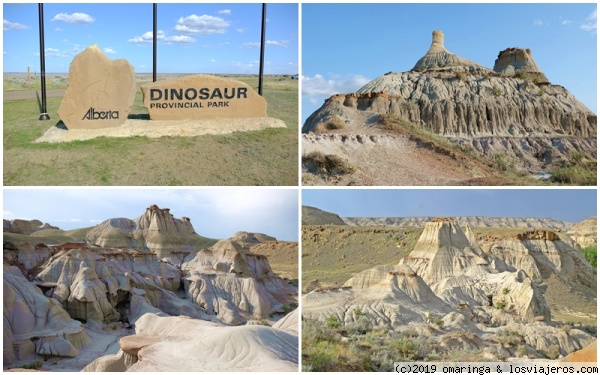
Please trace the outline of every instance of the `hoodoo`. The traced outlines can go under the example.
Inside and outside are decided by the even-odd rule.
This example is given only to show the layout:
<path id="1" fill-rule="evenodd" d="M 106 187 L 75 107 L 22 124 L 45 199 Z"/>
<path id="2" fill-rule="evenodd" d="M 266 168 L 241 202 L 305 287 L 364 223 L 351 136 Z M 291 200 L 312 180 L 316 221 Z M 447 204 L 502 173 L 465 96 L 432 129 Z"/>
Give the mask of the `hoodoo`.
<path id="1" fill-rule="evenodd" d="M 438 30 L 432 31 L 432 43 L 427 53 L 420 59 L 417 62 L 411 70 L 416 71 L 431 69 L 455 67 L 478 67 L 483 68 L 483 67 L 470 60 L 461 57 L 447 50 L 444 45 L 444 41 L 445 37 L 442 31 Z"/>

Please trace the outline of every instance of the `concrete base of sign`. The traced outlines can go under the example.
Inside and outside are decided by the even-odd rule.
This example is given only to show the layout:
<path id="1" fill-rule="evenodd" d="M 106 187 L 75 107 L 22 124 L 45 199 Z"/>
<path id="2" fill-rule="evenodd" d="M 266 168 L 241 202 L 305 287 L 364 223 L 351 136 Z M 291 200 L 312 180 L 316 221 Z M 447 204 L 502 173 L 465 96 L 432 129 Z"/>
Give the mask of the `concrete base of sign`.
<path id="1" fill-rule="evenodd" d="M 241 131 L 252 131 L 270 128 L 286 128 L 285 124 L 282 120 L 268 117 L 258 118 L 221 119 L 203 120 L 187 120 L 167 121 L 139 120 L 128 119 L 123 125 L 117 127 L 96 129 L 78 129 L 68 130 L 55 126 L 46 131 L 44 135 L 36 140 L 35 143 L 57 143 L 91 139 L 99 137 L 120 137 L 143 136 L 150 138 L 158 138 L 164 136 L 197 136 L 209 134 L 223 134 Z"/>

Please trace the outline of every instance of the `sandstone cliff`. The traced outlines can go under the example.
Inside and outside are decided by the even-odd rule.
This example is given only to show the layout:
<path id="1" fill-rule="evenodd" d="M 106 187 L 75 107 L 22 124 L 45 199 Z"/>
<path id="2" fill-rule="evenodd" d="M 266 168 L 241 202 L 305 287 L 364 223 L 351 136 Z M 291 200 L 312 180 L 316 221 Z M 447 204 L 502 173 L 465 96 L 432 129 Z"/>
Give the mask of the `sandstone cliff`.
<path id="1" fill-rule="evenodd" d="M 592 217 L 583 221 L 572 226 L 567 233 L 572 238 L 583 248 L 597 243 L 597 217 Z"/>
<path id="2" fill-rule="evenodd" d="M 19 219 L 9 220 L 3 219 L 3 231 L 13 233 L 28 235 L 34 232 L 46 229 L 58 229 L 58 227 L 53 226 L 47 223 L 43 223 L 38 220 L 23 220 Z"/>

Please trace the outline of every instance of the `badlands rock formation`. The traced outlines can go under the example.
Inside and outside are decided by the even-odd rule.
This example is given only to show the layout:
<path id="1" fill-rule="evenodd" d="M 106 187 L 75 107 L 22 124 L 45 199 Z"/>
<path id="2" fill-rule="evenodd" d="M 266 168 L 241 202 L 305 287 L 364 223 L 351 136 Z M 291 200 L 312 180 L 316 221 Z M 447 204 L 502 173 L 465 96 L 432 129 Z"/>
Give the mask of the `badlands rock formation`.
<path id="1" fill-rule="evenodd" d="M 160 317 L 154 314 L 146 314 L 137 322 L 135 335 L 120 340 L 121 349 L 117 354 L 101 357 L 86 367 L 83 371 L 189 371 L 193 369 L 200 371 L 297 371 L 297 318 L 292 326 L 272 328 L 259 325 L 249 325 L 238 327 L 222 327 L 214 323 L 178 317 Z"/>
<path id="2" fill-rule="evenodd" d="M 517 228 L 544 228 L 562 231 L 567 231 L 574 223 L 565 222 L 550 218 L 534 218 L 512 217 L 493 217 L 471 216 L 469 217 L 454 217 L 454 220 L 462 227 L 469 225 L 473 227 Z M 344 217 L 343 220 L 347 225 L 362 226 L 369 226 L 380 225 L 406 227 L 422 227 L 428 222 L 435 218 L 433 217 Z"/>
<path id="3" fill-rule="evenodd" d="M 302 206 L 302 225 L 345 225 L 345 221 L 336 214 L 324 211 L 314 207 L 306 206 Z"/>
<path id="4" fill-rule="evenodd" d="M 596 274 L 580 253 L 561 240 L 557 233 L 545 231 L 526 231 L 509 241 L 481 247 L 469 228 L 466 234 L 452 218 L 438 218 L 427 223 L 413 250 L 396 265 L 377 266 L 354 275 L 341 287 L 318 287 L 303 296 L 303 319 L 322 321 L 334 318 L 347 325 L 367 319 L 369 326 L 382 326 L 398 332 L 411 328 L 436 339 L 450 351 L 465 349 L 460 342 L 448 340 L 450 336 L 463 335 L 469 331 L 481 339 L 471 343 L 471 349 L 486 350 L 490 353 L 498 353 L 490 348 L 497 344 L 491 336 L 502 334 L 503 330 L 523 332 L 525 349 L 538 357 L 552 345 L 557 345 L 562 355 L 578 350 L 592 342 L 595 338 L 578 329 L 562 330 L 552 324 L 554 312 L 544 296 L 553 285 L 541 285 L 546 278 L 558 277 L 580 295 L 584 294 L 595 303 L 596 289 Z M 432 322 L 437 328 L 426 327 Z"/>
<path id="5" fill-rule="evenodd" d="M 390 72 L 373 80 L 354 93 L 333 95 L 314 113 L 307 119 L 302 129 L 303 133 L 316 132 L 328 127 L 323 125 L 332 122 L 339 123 L 337 132 L 367 136 L 377 131 L 382 118 L 388 116 L 413 123 L 419 128 L 444 137 L 455 143 L 468 146 L 490 159 L 496 154 L 504 154 L 515 160 L 518 166 L 534 173 L 568 160 L 575 151 L 595 160 L 597 148 L 596 133 L 597 116 L 580 102 L 565 87 L 545 82 L 545 77 L 533 59 L 530 51 L 511 48 L 501 52 L 494 70 L 482 67 L 445 50 L 441 32 L 435 32 L 430 50 L 410 72 L 396 73 Z M 306 135 L 303 142 L 318 144 L 325 141 L 317 136 Z"/>
<path id="6" fill-rule="evenodd" d="M 12 233 L 28 235 L 34 232 L 46 229 L 58 229 L 58 227 L 54 227 L 47 223 L 43 223 L 38 220 L 20 220 L 22 219 L 9 220 L 3 219 L 3 231 Z"/>
<path id="7" fill-rule="evenodd" d="M 110 371 L 123 370 L 134 364 L 147 371 L 168 369 L 168 361 L 160 364 L 142 348 L 155 343 L 170 352 L 187 340 L 186 346 L 191 351 L 179 351 L 182 356 L 196 357 L 192 352 L 197 349 L 205 350 L 202 361 L 171 363 L 171 369 L 202 370 L 217 369 L 208 363 L 218 363 L 221 369 L 242 369 L 244 365 L 255 366 L 261 363 L 282 371 L 296 367 L 297 349 L 297 328 L 292 327 L 292 317 L 272 328 L 256 324 L 272 325 L 297 305 L 297 287 L 274 273 L 266 256 L 252 253 L 251 247 L 277 240 L 260 233 L 237 232 L 231 239 L 215 241 L 197 235 L 188 218 L 175 219 L 168 210 L 152 205 L 137 219 L 109 219 L 95 227 L 68 232 L 52 230 L 46 236 L 39 236 L 40 231 L 27 235 L 6 233 L 4 243 L 4 367 L 26 363 L 41 355 L 47 357 L 79 357 L 80 353 L 99 352 L 95 342 L 89 345 L 89 336 L 107 335 L 106 331 L 114 331 L 115 339 L 135 327 L 137 334 L 120 342 L 124 351 L 116 361 L 104 359 L 90 367 Z M 52 244 L 55 238 L 67 238 L 73 234 L 84 237 L 87 241 Z M 152 334 L 144 331 L 149 314 L 154 316 Z M 207 335 L 200 340 L 197 332 L 206 330 Z M 261 347 L 244 351 L 245 344 Z M 165 358 L 165 352 L 158 351 L 157 358 Z M 158 318 L 179 317 L 163 321 Z M 247 324 L 247 327 L 227 327 Z M 162 331 L 168 326 L 172 331 Z"/>
<path id="8" fill-rule="evenodd" d="M 572 226 L 567 233 L 572 238 L 583 248 L 597 243 L 597 217 L 592 217 L 583 221 Z"/>

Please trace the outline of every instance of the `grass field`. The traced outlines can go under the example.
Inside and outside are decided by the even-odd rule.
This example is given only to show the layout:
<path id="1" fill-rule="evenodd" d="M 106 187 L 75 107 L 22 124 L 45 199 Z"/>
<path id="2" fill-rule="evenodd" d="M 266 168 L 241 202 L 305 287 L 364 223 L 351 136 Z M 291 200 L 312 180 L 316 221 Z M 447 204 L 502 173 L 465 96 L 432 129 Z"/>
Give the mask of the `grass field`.
<path id="1" fill-rule="evenodd" d="M 296 186 L 298 182 L 298 81 L 282 76 L 265 77 L 264 96 L 268 104 L 268 115 L 283 120 L 288 128 L 270 129 L 260 131 L 190 137 L 166 137 L 151 139 L 145 137 L 115 138 L 102 137 L 85 141 L 78 141 L 62 144 L 34 144 L 34 140 L 60 121 L 56 113 L 62 98 L 48 98 L 47 111 L 51 117 L 51 121 L 38 121 L 40 110 L 36 99 L 4 101 L 4 186 L 66 185 L 85 186 L 90 185 L 169 186 L 184 185 L 207 186 L 253 186 L 257 185 L 278 186 Z M 142 95 L 138 90 L 131 116 L 135 118 L 146 117 L 148 113 L 142 102 Z M 249 84 L 256 89 L 258 84 L 258 77 L 234 77 Z M 5 77 L 5 91 L 18 87 L 18 83 L 7 84 Z M 140 76 L 137 80 L 138 84 L 146 82 L 148 77 Z M 57 84 L 51 88 L 65 88 Z"/>

